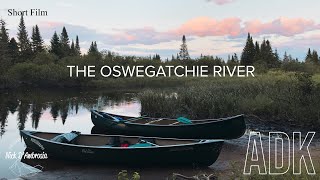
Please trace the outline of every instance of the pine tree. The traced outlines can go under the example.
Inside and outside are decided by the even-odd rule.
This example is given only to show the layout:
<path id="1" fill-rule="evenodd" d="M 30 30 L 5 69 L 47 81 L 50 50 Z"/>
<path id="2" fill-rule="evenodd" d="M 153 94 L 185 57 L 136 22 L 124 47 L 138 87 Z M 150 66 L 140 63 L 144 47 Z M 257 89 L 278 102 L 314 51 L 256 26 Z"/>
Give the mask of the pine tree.
<path id="1" fill-rule="evenodd" d="M 50 41 L 51 45 L 49 52 L 56 55 L 57 56 L 61 58 L 62 54 L 61 53 L 61 45 L 60 40 L 56 32 L 54 32 L 54 34 Z"/>
<path id="2" fill-rule="evenodd" d="M 256 62 L 260 60 L 260 46 L 258 42 L 256 40 L 255 45 L 254 49 L 255 51 L 253 62 Z"/>
<path id="3" fill-rule="evenodd" d="M 94 43 L 94 48 L 97 53 L 98 51 L 98 49 L 96 41 Z"/>
<path id="4" fill-rule="evenodd" d="M 243 65 L 252 65 L 254 61 L 255 52 L 255 48 L 252 37 L 251 36 L 249 32 L 248 34 L 247 41 L 242 53 L 241 58 L 241 62 L 239 62 Z"/>
<path id="5" fill-rule="evenodd" d="M 286 51 L 285 51 L 283 59 L 283 62 L 286 63 L 290 61 L 289 56 L 288 56 Z"/>
<path id="6" fill-rule="evenodd" d="M 70 53 L 70 47 L 69 43 L 70 43 L 67 31 L 65 27 L 63 27 L 60 38 L 61 49 L 62 57 L 65 57 L 69 55 Z"/>
<path id="7" fill-rule="evenodd" d="M 0 74 L 4 73 L 9 67 L 12 63 L 11 61 L 12 61 L 10 57 L 9 46 L 9 38 L 7 30 L 5 25 L 7 24 L 2 20 L 0 20 L 1 29 L 0 30 Z"/>
<path id="8" fill-rule="evenodd" d="M 171 60 L 172 61 L 176 60 L 175 59 L 174 55 L 172 55 Z"/>
<path id="9" fill-rule="evenodd" d="M 307 54 L 305 61 L 306 59 L 306 62 L 310 60 L 311 60 L 312 56 L 310 47 Z"/>
<path id="10" fill-rule="evenodd" d="M 280 62 L 280 58 L 278 52 L 278 50 L 276 48 L 274 54 L 275 62 Z"/>
<path id="11" fill-rule="evenodd" d="M 161 60 L 161 58 L 159 54 L 155 54 L 152 58 L 152 60 Z"/>
<path id="12" fill-rule="evenodd" d="M 18 61 L 19 55 L 19 49 L 18 44 L 14 38 L 11 38 L 10 42 L 9 43 L 9 54 L 10 54 L 12 59 L 12 63 L 14 64 Z"/>
<path id="13" fill-rule="evenodd" d="M 0 20 L 0 27 L 1 25 L 0 30 L 0 54 L 1 56 L 5 56 L 9 54 L 8 51 L 9 36 L 6 28 L 6 23 L 2 20 Z"/>
<path id="14" fill-rule="evenodd" d="M 33 52 L 36 53 L 42 52 L 44 50 L 43 41 L 43 40 L 40 34 L 40 31 L 37 25 L 36 26 L 32 28 L 32 38 L 31 36 L 32 44 L 31 42 L 32 46 Z"/>
<path id="15" fill-rule="evenodd" d="M 181 49 L 180 47 L 179 57 L 178 59 L 182 60 L 186 60 L 190 59 L 190 57 L 188 51 L 187 45 L 186 43 L 186 39 L 185 35 L 183 35 L 182 40 Z"/>
<path id="16" fill-rule="evenodd" d="M 239 61 L 238 57 L 236 53 L 234 53 L 234 61 L 238 63 L 239 63 Z"/>
<path id="17" fill-rule="evenodd" d="M 20 58 L 21 62 L 22 62 L 26 61 L 26 59 L 30 58 L 31 54 L 32 54 L 32 50 L 30 41 L 28 37 L 28 35 L 24 21 L 23 16 L 21 16 L 19 25 L 18 30 L 17 39 L 18 37 L 18 44 L 20 51 Z"/>
<path id="18" fill-rule="evenodd" d="M 70 54 L 71 56 L 75 56 L 76 55 L 76 51 L 74 42 L 73 39 L 70 47 Z"/>
<path id="19" fill-rule="evenodd" d="M 76 44 L 75 45 L 76 55 L 81 55 L 80 47 L 79 43 L 79 39 L 77 35 L 76 38 Z"/>
<path id="20" fill-rule="evenodd" d="M 317 51 L 313 50 L 312 55 L 312 63 L 317 65 L 318 63 L 319 65 L 319 57 Z"/>
<path id="21" fill-rule="evenodd" d="M 98 52 L 98 48 L 96 42 L 92 42 L 89 48 L 88 52 L 89 56 L 91 54 L 97 53 Z"/>
<path id="22" fill-rule="evenodd" d="M 269 40 L 265 40 L 265 38 L 261 44 L 260 51 L 259 59 L 261 63 L 262 62 L 266 64 L 268 68 L 272 68 L 280 66 L 279 65 L 279 58 L 278 54 L 273 52 L 271 44 Z"/>
<path id="23" fill-rule="evenodd" d="M 310 63 L 312 61 L 312 57 L 311 50 L 309 47 L 308 52 L 306 58 L 305 57 L 305 62 Z"/>

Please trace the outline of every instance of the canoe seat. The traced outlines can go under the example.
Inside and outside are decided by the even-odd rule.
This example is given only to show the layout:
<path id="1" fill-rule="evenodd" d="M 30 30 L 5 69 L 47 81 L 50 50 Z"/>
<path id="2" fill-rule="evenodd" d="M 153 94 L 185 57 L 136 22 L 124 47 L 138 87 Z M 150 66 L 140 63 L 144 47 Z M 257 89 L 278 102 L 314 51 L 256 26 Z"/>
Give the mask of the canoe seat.
<path id="1" fill-rule="evenodd" d="M 178 122 L 174 122 L 174 123 L 168 125 L 175 125 L 180 124 L 179 120 Z"/>
<path id="2" fill-rule="evenodd" d="M 151 121 L 145 124 L 150 124 L 158 122 L 164 119 L 159 119 L 157 120 Z"/>
<path id="3" fill-rule="evenodd" d="M 75 142 L 76 138 L 80 135 L 80 132 L 72 131 L 73 132 L 61 134 L 51 139 L 51 141 L 63 143 L 71 143 Z"/>

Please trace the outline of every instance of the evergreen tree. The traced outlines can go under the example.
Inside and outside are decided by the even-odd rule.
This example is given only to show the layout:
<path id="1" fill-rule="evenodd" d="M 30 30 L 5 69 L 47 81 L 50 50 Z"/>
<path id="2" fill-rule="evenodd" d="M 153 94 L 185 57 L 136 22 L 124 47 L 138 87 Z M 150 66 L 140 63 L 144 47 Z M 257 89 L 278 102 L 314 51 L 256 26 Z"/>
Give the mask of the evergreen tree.
<path id="1" fill-rule="evenodd" d="M 70 43 L 67 31 L 65 27 L 63 27 L 62 32 L 60 38 L 61 49 L 62 57 L 65 57 L 69 55 L 70 53 L 70 47 L 69 43 Z"/>
<path id="2" fill-rule="evenodd" d="M 239 61 L 238 57 L 236 53 L 234 53 L 234 58 L 235 62 L 239 63 Z"/>
<path id="3" fill-rule="evenodd" d="M 235 62 L 234 56 L 232 54 L 231 61 L 234 62 Z"/>
<path id="4" fill-rule="evenodd" d="M 256 40 L 255 45 L 255 55 L 259 55 L 260 51 L 260 47 L 258 42 Z"/>
<path id="5" fill-rule="evenodd" d="M 317 65 L 318 63 L 319 65 L 319 57 L 317 51 L 313 50 L 312 55 L 312 63 Z"/>
<path id="6" fill-rule="evenodd" d="M 40 34 L 40 31 L 37 25 L 36 26 L 32 28 L 32 38 L 31 36 L 32 44 L 31 42 L 32 46 L 33 52 L 36 53 L 42 52 L 44 50 L 43 41 L 43 40 Z"/>
<path id="7" fill-rule="evenodd" d="M 14 64 L 18 61 L 19 53 L 19 49 L 18 44 L 14 38 L 11 38 L 11 39 L 9 43 L 9 54 L 10 54 L 12 59 L 12 63 Z"/>
<path id="8" fill-rule="evenodd" d="M 308 52 L 306 58 L 305 57 L 305 62 L 310 63 L 312 61 L 312 57 L 311 50 L 309 47 Z"/>
<path id="9" fill-rule="evenodd" d="M 61 58 L 62 54 L 61 53 L 61 45 L 60 40 L 56 32 L 54 32 L 54 34 L 50 41 L 51 45 L 49 52 L 56 55 L 57 56 Z"/>
<path id="10" fill-rule="evenodd" d="M 182 60 L 186 60 L 190 59 L 190 57 L 188 51 L 187 45 L 186 43 L 186 39 L 185 35 L 183 35 L 182 40 L 181 49 L 180 47 L 179 57 L 178 59 Z"/>
<path id="11" fill-rule="evenodd" d="M 277 50 L 276 48 L 274 54 L 275 62 L 280 62 L 280 58 Z"/>
<path id="12" fill-rule="evenodd" d="M 97 53 L 98 51 L 98 49 L 96 41 L 94 43 L 94 48 Z"/>
<path id="13" fill-rule="evenodd" d="M 171 60 L 172 61 L 176 60 L 175 59 L 174 55 L 172 55 Z"/>
<path id="14" fill-rule="evenodd" d="M 89 56 L 91 54 L 97 53 L 98 52 L 98 48 L 96 42 L 92 42 L 89 48 L 88 52 Z"/>
<path id="15" fill-rule="evenodd" d="M 79 39 L 77 35 L 76 38 L 76 44 L 75 45 L 76 55 L 81 55 L 80 47 L 79 43 Z"/>
<path id="16" fill-rule="evenodd" d="M 283 62 L 286 63 L 290 61 L 289 56 L 288 56 L 286 51 L 285 51 L 283 59 Z"/>
<path id="17" fill-rule="evenodd" d="M 30 58 L 31 54 L 32 54 L 32 50 L 30 41 L 28 37 L 28 35 L 24 21 L 23 16 L 21 16 L 19 25 L 18 30 L 17 39 L 18 37 L 18 44 L 20 51 L 20 58 L 21 62 L 22 62 L 26 61 L 26 59 Z"/>
<path id="18" fill-rule="evenodd" d="M 76 55 L 76 51 L 74 42 L 73 39 L 70 47 L 70 54 L 71 56 L 75 56 Z"/>
<path id="19" fill-rule="evenodd" d="M 11 61 L 9 49 L 9 38 L 7 30 L 5 25 L 7 24 L 2 20 L 0 20 L 1 29 L 0 30 L 0 74 L 4 73 L 12 63 Z"/>
<path id="20" fill-rule="evenodd" d="M 258 42 L 256 40 L 255 44 L 255 48 L 254 46 L 255 52 L 254 58 L 253 62 L 257 62 L 260 58 L 260 46 Z"/>
<path id="21" fill-rule="evenodd" d="M 9 36 L 6 28 L 6 23 L 2 20 L 0 20 L 0 27 L 1 25 L 0 30 L 0 55 L 3 56 L 7 56 L 9 54 L 8 51 Z"/>
<path id="22" fill-rule="evenodd" d="M 266 63 L 267 67 L 269 68 L 273 68 L 278 66 L 279 64 L 279 58 L 277 53 L 277 58 L 276 56 L 272 49 L 271 44 L 269 40 L 263 40 L 263 41 L 260 48 L 260 56 L 259 60 L 264 63 Z"/>
<path id="23" fill-rule="evenodd" d="M 152 59 L 153 60 L 161 60 L 161 58 L 159 54 L 155 54 Z"/>
<path id="24" fill-rule="evenodd" d="M 244 65 L 252 65 L 254 61 L 255 51 L 255 49 L 253 41 L 251 36 L 249 32 L 248 34 L 247 41 L 242 53 L 241 58 L 241 64 Z"/>

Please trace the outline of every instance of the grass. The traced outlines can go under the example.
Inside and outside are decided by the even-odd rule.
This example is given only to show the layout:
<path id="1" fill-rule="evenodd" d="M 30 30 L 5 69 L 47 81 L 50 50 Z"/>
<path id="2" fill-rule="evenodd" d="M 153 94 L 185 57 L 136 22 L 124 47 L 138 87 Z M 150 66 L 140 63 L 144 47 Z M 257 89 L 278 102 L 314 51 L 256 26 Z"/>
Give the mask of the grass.
<path id="1" fill-rule="evenodd" d="M 320 123 L 320 84 L 318 75 L 312 76 L 302 73 L 290 73 L 271 72 L 254 78 L 208 78 L 195 81 L 188 80 L 183 86 L 173 90 L 147 90 L 140 94 L 142 109 L 142 114 L 160 117 L 175 117 L 182 116 L 199 119 L 206 118 L 216 118 L 240 114 L 251 115 L 267 121 L 274 121 L 292 124 L 292 125 L 308 127 L 310 130 L 314 127 L 319 127 Z"/>

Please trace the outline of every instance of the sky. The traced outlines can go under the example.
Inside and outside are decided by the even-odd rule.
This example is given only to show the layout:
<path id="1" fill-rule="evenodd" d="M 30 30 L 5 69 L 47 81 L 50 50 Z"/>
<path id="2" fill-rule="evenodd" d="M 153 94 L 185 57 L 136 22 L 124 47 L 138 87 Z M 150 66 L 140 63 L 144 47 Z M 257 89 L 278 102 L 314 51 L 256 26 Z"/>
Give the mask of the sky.
<path id="1" fill-rule="evenodd" d="M 295 58 L 304 59 L 308 48 L 320 51 L 320 15 L 319 10 L 320 0 L 187 0 L 92 0 L 88 1 L 82 0 L 70 0 L 66 1 L 58 0 L 31 0 L 27 1 L 21 0 L 0 1 L 0 17 L 6 21 L 10 36 L 16 37 L 20 16 L 8 16 L 8 9 L 13 9 L 17 11 L 35 9 L 47 10 L 48 16 L 24 16 L 29 33 L 33 25 L 37 24 L 47 45 L 55 30 L 60 34 L 63 26 L 65 26 L 72 41 L 78 34 L 83 53 L 87 50 L 92 40 L 97 42 L 99 50 L 109 50 L 124 55 L 149 56 L 158 53 L 163 59 L 179 53 L 182 35 L 186 35 L 189 53 L 193 58 L 202 55 L 211 55 L 225 58 L 230 54 L 237 53 L 240 57 L 248 32 L 252 34 L 254 41 L 260 42 L 264 39 L 270 39 L 273 49 L 277 49 L 281 57 L 286 51 Z"/>

